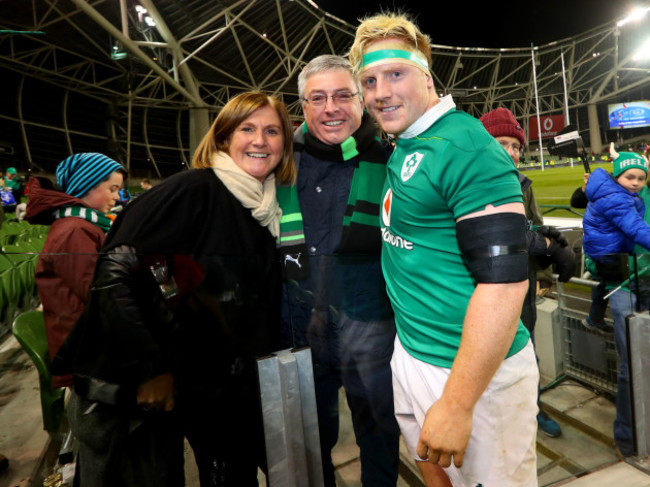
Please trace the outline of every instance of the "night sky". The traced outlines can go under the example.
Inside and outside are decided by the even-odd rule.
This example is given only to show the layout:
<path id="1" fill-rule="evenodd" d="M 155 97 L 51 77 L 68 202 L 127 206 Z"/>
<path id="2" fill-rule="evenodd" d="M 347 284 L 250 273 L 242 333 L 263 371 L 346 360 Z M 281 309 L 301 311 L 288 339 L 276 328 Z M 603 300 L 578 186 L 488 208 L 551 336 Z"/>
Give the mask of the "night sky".
<path id="1" fill-rule="evenodd" d="M 378 12 L 382 8 L 393 10 L 399 9 L 416 16 L 416 23 L 431 37 L 434 44 L 470 47 L 530 47 L 531 43 L 541 45 L 572 36 L 626 15 L 635 6 L 647 3 L 643 1 L 619 0 L 547 0 L 474 2 L 466 1 L 452 2 L 402 0 L 398 1 L 376 0 L 315 0 L 320 7 L 334 15 L 356 26 L 359 17 Z M 426 7 L 427 3 L 436 7 Z"/>

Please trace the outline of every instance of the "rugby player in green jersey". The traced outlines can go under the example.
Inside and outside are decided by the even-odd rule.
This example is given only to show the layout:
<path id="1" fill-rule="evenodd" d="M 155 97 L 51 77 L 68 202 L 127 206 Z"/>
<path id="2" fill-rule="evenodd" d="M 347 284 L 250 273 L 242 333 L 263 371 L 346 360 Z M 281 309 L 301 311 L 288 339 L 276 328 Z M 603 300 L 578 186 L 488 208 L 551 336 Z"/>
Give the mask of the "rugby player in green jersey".
<path id="1" fill-rule="evenodd" d="M 366 106 L 384 131 L 396 137 L 396 147 L 389 161 L 382 201 L 382 266 L 394 312 L 398 335 L 392 360 L 395 412 L 407 445 L 428 486 L 452 485 L 467 487 L 537 486 L 535 445 L 538 371 L 529 333 L 518 320 L 527 286 L 526 220 L 516 168 L 508 155 L 477 119 L 456 110 L 451 96 L 440 98 L 433 87 L 430 41 L 406 16 L 387 13 L 364 19 L 359 26 L 349 56 L 360 78 Z M 448 479 L 440 475 L 443 466 Z"/>

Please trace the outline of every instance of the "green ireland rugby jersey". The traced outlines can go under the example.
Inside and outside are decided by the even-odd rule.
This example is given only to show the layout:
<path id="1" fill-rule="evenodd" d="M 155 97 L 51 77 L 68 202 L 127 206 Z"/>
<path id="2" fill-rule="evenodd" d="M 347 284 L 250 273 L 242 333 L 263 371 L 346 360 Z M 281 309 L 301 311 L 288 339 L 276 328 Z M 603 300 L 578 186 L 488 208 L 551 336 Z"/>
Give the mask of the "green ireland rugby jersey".
<path id="1" fill-rule="evenodd" d="M 383 193 L 381 222 L 383 243 L 382 264 L 388 292 L 393 306 L 400 342 L 411 355 L 425 362 L 444 367 L 451 367 L 459 346 L 466 309 L 476 285 L 464 263 L 456 239 L 456 220 L 460 217 L 482 210 L 489 204 L 496 206 L 512 202 L 522 202 L 522 194 L 516 169 L 510 156 L 484 129 L 480 122 L 467 114 L 452 109 L 441 116 L 426 130 L 415 138 L 399 139 L 387 167 L 387 178 Z M 521 323 L 507 356 L 515 354 L 526 345 L 530 335 Z"/>

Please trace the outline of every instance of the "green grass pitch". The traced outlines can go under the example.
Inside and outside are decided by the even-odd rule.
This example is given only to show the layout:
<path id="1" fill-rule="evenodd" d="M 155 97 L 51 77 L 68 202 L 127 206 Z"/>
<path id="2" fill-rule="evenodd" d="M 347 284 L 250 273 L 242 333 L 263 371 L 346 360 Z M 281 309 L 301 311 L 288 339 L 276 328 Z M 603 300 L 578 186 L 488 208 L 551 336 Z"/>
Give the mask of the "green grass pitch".
<path id="1" fill-rule="evenodd" d="M 581 162 L 574 162 L 574 167 L 556 167 L 547 165 L 543 171 L 541 169 L 527 170 L 521 172 L 533 182 L 532 188 L 538 205 L 545 205 L 540 207 L 544 214 L 555 217 L 570 217 L 575 218 L 579 216 L 565 209 L 550 210 L 552 209 L 546 205 L 569 205 L 571 196 L 576 188 L 583 184 L 583 176 L 585 172 L 584 168 Z M 610 173 L 612 169 L 612 164 L 608 162 L 594 164 L 590 164 L 592 170 L 599 166 L 603 168 Z M 573 209 L 581 214 L 585 211 L 581 209 Z"/>

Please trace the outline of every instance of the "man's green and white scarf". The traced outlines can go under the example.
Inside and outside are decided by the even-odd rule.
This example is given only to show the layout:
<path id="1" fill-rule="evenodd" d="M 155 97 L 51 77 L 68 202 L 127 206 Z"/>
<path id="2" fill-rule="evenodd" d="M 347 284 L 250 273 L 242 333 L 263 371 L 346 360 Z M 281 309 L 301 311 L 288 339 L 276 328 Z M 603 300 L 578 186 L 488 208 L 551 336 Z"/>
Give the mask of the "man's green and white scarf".
<path id="1" fill-rule="evenodd" d="M 300 156 L 303 151 L 321 160 L 345 162 L 358 156 L 358 164 L 354 171 L 350 192 L 344 217 L 341 243 L 339 249 L 339 253 L 356 253 L 371 254 L 381 251 L 381 237 L 379 223 L 379 215 L 381 195 L 386 176 L 386 153 L 376 133 L 376 127 L 369 115 L 365 112 L 360 128 L 341 144 L 335 145 L 325 144 L 309 133 L 305 123 L 296 131 L 294 139 L 294 157 L 298 171 Z M 280 224 L 279 246 L 285 257 L 285 264 L 289 261 L 297 262 L 297 254 L 305 255 L 306 250 L 302 216 L 299 203 L 296 184 L 277 187 L 277 198 L 283 212 Z M 306 270 L 301 264 L 301 275 Z"/>

